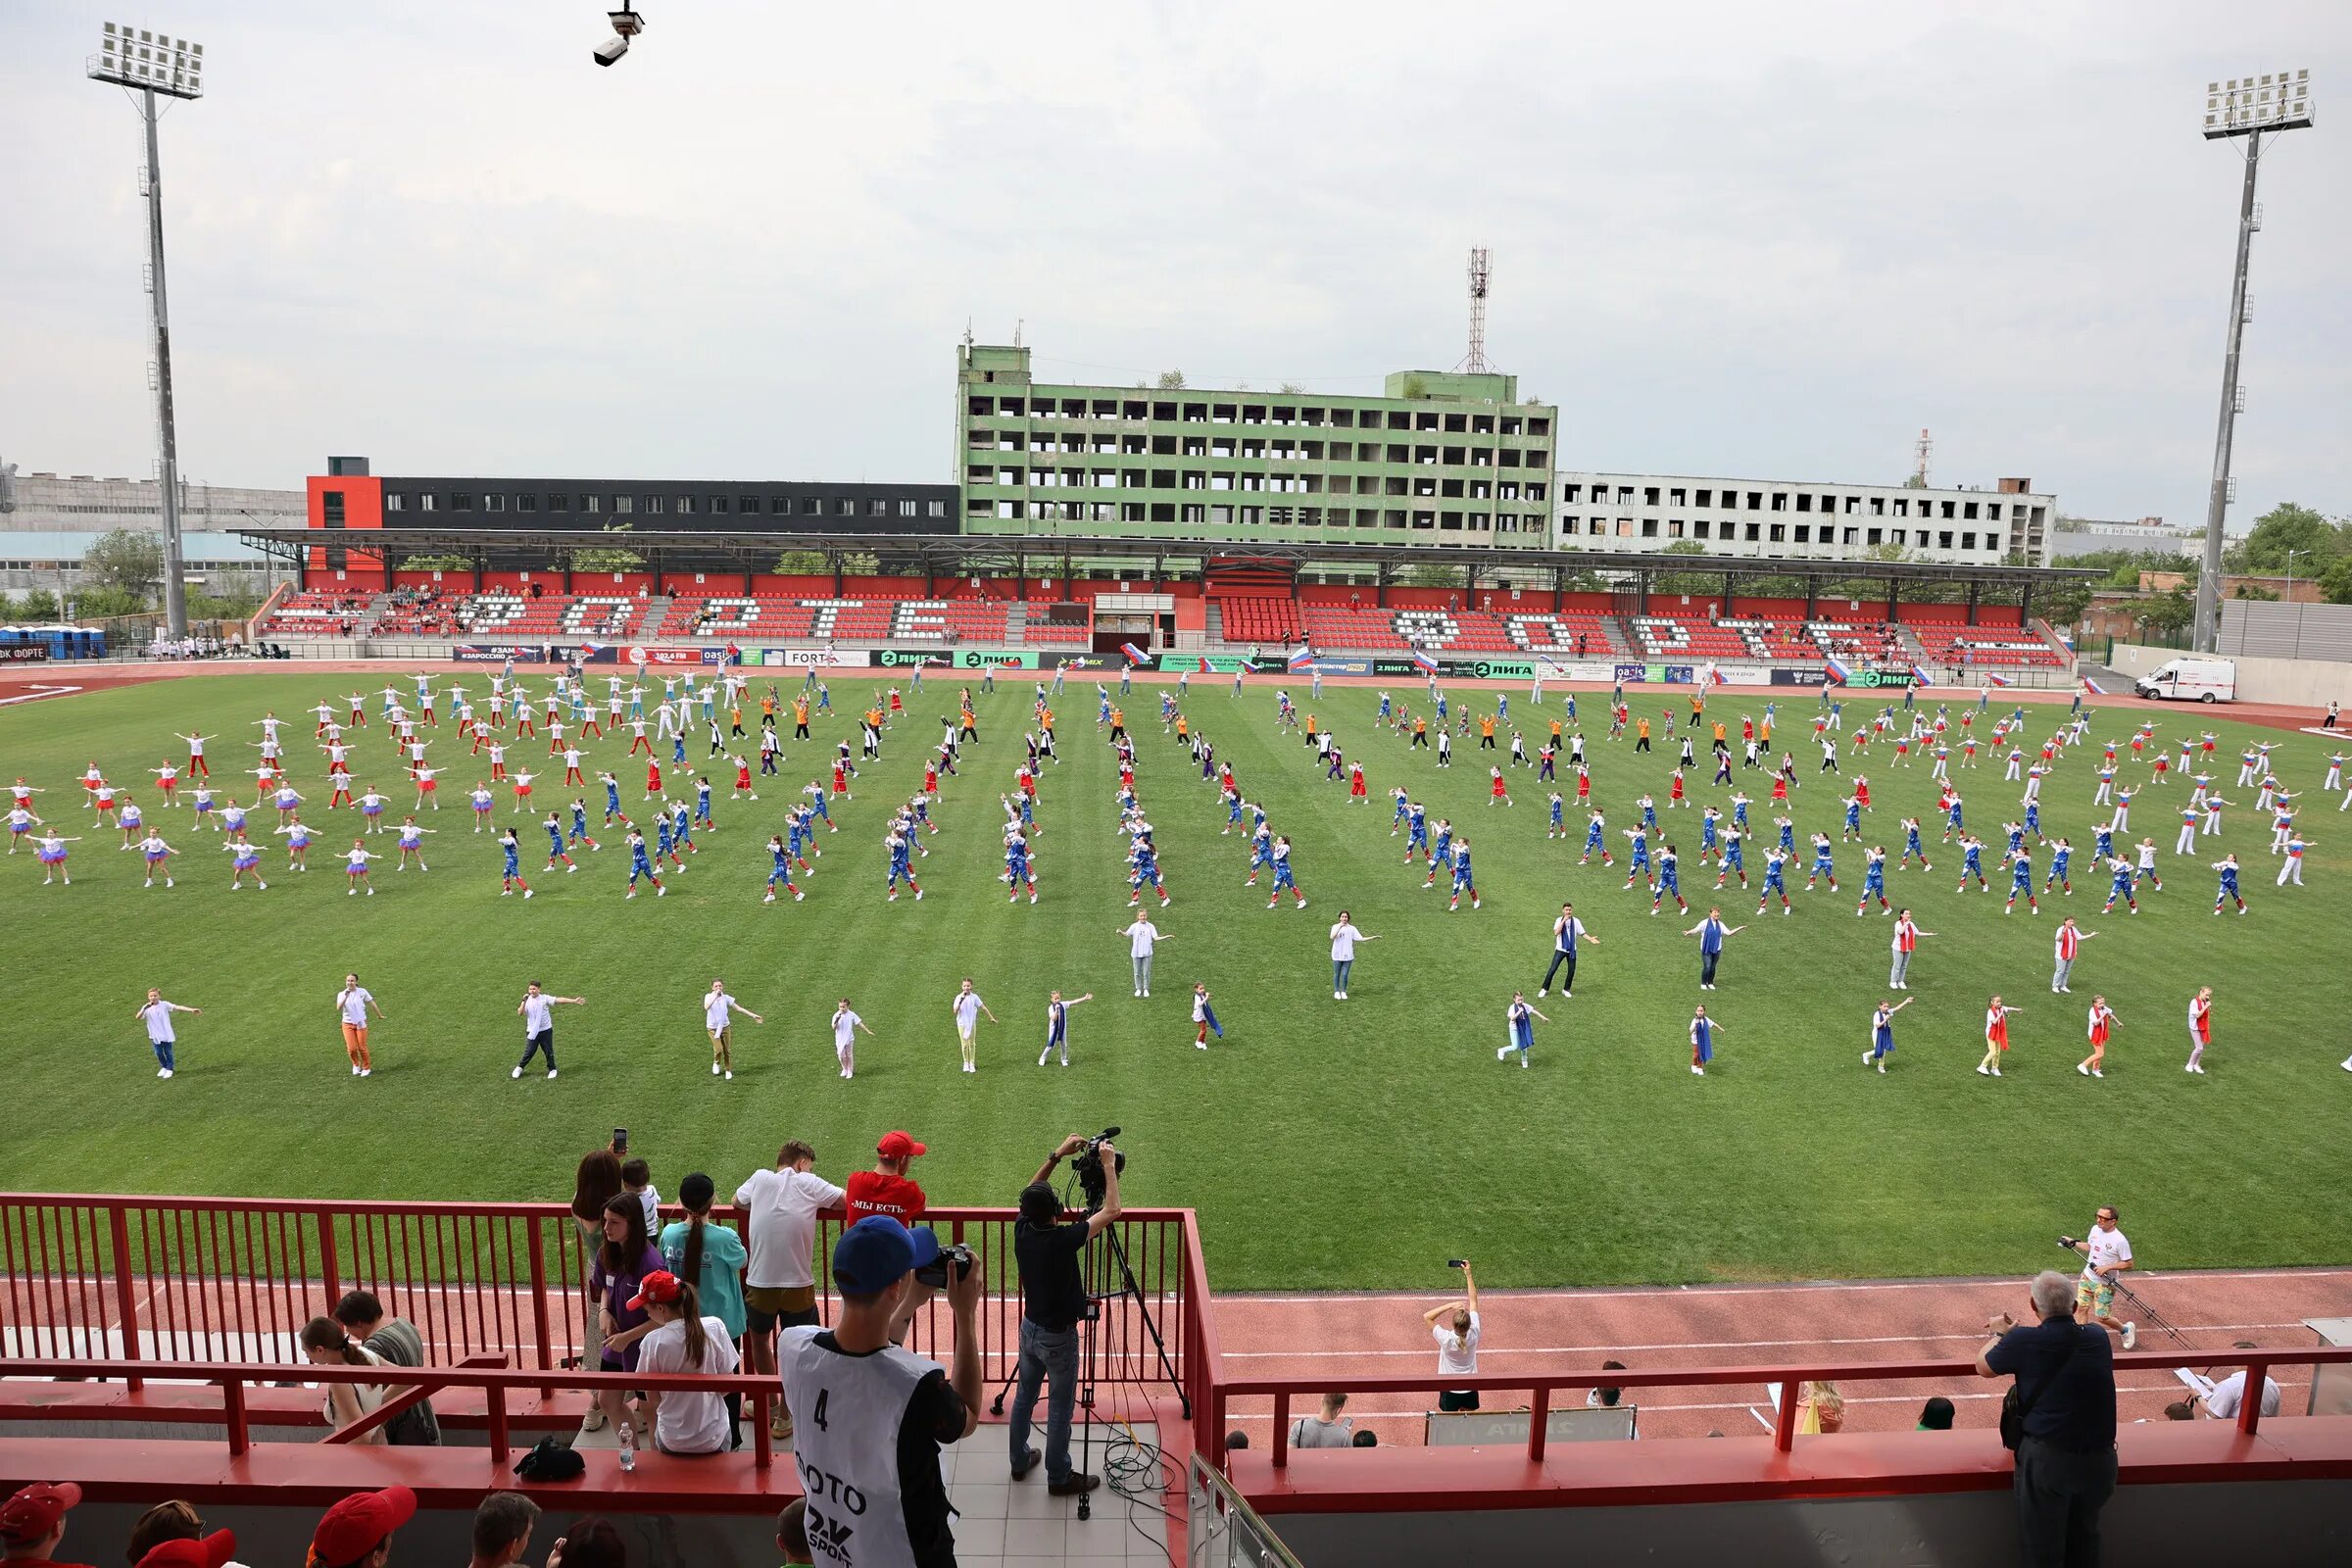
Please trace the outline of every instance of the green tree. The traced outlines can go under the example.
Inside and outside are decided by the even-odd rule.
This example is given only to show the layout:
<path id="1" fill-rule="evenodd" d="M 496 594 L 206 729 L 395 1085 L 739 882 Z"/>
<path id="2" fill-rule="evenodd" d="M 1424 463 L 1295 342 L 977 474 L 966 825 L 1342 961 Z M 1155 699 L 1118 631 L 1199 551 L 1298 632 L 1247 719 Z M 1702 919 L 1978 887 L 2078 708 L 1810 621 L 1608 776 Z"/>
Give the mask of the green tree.
<path id="1" fill-rule="evenodd" d="M 1188 384 L 1184 372 L 1179 368 L 1159 372 L 1154 385 L 1160 390 L 1181 390 L 1186 388 Z"/>
<path id="2" fill-rule="evenodd" d="M 1720 571 L 1698 572 L 1666 571 L 1653 574 L 1649 585 L 1652 593 L 1679 595 L 1714 594 L 1722 590 L 1723 576 Z M 1660 555 L 1705 557 L 1710 553 L 1705 545 L 1695 540 L 1684 539 L 1670 542 L 1659 551 Z"/>
<path id="3" fill-rule="evenodd" d="M 161 537 L 155 533 L 120 527 L 103 534 L 86 548 L 82 564 L 85 581 L 135 596 L 143 609 L 154 589 L 161 584 L 164 574 L 164 554 Z"/>
<path id="4" fill-rule="evenodd" d="M 1306 388 L 1300 383 L 1286 380 L 1281 382 L 1275 390 L 1278 395 L 1300 395 L 1306 393 Z"/>
<path id="5" fill-rule="evenodd" d="M 101 619 L 141 613 L 152 607 L 146 594 L 102 583 L 94 584 L 86 583 L 73 593 L 72 600 L 74 616 L 79 619 Z"/>
<path id="6" fill-rule="evenodd" d="M 571 564 L 574 570 L 597 572 L 615 572 L 636 570 L 644 565 L 644 558 L 636 552 L 616 547 L 584 549 L 573 552 Z M 627 534 L 633 532 L 633 524 L 625 523 L 607 523 L 601 531 L 607 534 Z"/>
<path id="7" fill-rule="evenodd" d="M 1407 568 L 1397 580 L 1403 585 L 1423 588 L 1459 589 L 1463 587 L 1462 569 L 1458 566 L 1435 564 L 1421 564 Z"/>
<path id="8" fill-rule="evenodd" d="M 819 552 L 808 550 L 790 550 L 780 553 L 772 568 L 773 573 L 785 575 L 816 575 L 828 573 L 830 568 L 824 557 Z"/>
<path id="9" fill-rule="evenodd" d="M 29 589 L 21 598 L 16 600 L 13 613 L 25 622 L 37 623 L 55 621 L 59 615 L 59 605 L 55 595 L 46 589 Z"/>
<path id="10" fill-rule="evenodd" d="M 2352 555 L 2346 555 L 2333 562 L 2319 576 L 2321 591 L 2326 602 L 2333 604 L 2352 604 Z"/>
<path id="11" fill-rule="evenodd" d="M 466 557 L 460 555 L 413 555 L 401 560 L 396 569 L 416 571 L 431 571 L 470 570 L 471 563 Z"/>
<path id="12" fill-rule="evenodd" d="M 2332 522 L 2314 510 L 2286 501 L 2261 516 L 2234 553 L 2242 564 L 2238 569 L 2266 574 L 2283 574 L 2289 551 L 2293 551 L 2298 575 L 2323 575 L 2328 564 L 2352 547 L 2343 524 Z"/>
<path id="13" fill-rule="evenodd" d="M 2241 582 L 2233 590 L 2230 597 L 2244 601 L 2264 601 L 2275 602 L 2280 599 L 2280 593 L 2252 583 Z"/>
<path id="14" fill-rule="evenodd" d="M 2167 593 L 2154 596 L 2134 609 L 2133 615 L 2143 629 L 2164 632 L 2180 630 L 2193 622 L 2195 612 L 2194 599 L 2182 588 L 2176 588 Z"/>

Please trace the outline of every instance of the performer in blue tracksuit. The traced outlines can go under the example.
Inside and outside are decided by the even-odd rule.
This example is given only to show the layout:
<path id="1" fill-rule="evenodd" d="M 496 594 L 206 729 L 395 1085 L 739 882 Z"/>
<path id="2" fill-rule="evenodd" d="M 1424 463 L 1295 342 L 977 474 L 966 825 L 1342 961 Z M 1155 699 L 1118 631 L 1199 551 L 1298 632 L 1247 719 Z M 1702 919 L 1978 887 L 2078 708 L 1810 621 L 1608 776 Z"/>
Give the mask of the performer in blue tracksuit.
<path id="1" fill-rule="evenodd" d="M 1430 852 L 1429 872 L 1425 880 L 1424 888 L 1434 886 L 1440 865 L 1450 869 L 1452 855 L 1452 843 L 1453 835 L 1449 820 L 1442 817 L 1438 823 L 1434 844 Z"/>
<path id="2" fill-rule="evenodd" d="M 1295 882 L 1291 861 L 1291 843 L 1287 836 L 1278 836 L 1271 850 L 1274 879 L 1267 908 L 1272 909 L 1278 905 L 1282 892 L 1287 890 L 1292 893 L 1298 908 L 1303 908 L 1307 902 L 1303 893 Z"/>
<path id="3" fill-rule="evenodd" d="M 1408 840 L 1403 858 L 1408 865 L 1413 858 L 1416 849 L 1425 855 L 1430 853 L 1425 807 L 1415 801 L 1409 808 L 1407 835 Z"/>
<path id="4" fill-rule="evenodd" d="M 1806 888 L 1809 892 L 1816 881 L 1826 879 L 1831 892 L 1838 891 L 1835 874 L 1832 843 L 1826 834 L 1816 833 L 1812 839 L 1814 858 Z"/>
<path id="5" fill-rule="evenodd" d="M 1718 867 L 1718 880 L 1716 887 L 1720 890 L 1732 876 L 1737 876 L 1742 889 L 1748 885 L 1744 870 L 1742 842 L 1744 836 L 1740 830 L 1735 827 L 1724 830 L 1722 837 L 1722 850 Z"/>
<path id="6" fill-rule="evenodd" d="M 1964 825 L 1963 801 L 1955 795 L 1951 800 L 1947 808 L 1947 824 L 1943 837 L 1945 843 L 1950 843 L 1954 835 L 1963 831 Z"/>
<path id="7" fill-rule="evenodd" d="M 1547 840 L 1564 839 L 1569 835 L 1564 825 L 1564 799 L 1555 789 L 1548 797 L 1549 820 L 1546 836 Z"/>
<path id="8" fill-rule="evenodd" d="M 1784 880 L 1788 854 L 1778 849 L 1768 851 L 1763 875 L 1758 909 L 1759 914 L 1764 913 L 1771 897 L 1777 893 L 1781 900 L 1785 916 L 1790 912 L 1790 903 Z"/>
<path id="9" fill-rule="evenodd" d="M 2133 913 L 2137 912 L 2134 891 L 2133 871 L 2130 862 L 2119 858 L 2110 858 L 2106 862 L 2111 874 L 2111 888 L 2102 911 L 2111 911 L 2118 900 L 2125 902 Z"/>
<path id="10" fill-rule="evenodd" d="M 2038 915 L 2038 904 L 2033 886 L 2034 865 L 2031 854 L 2021 847 L 2011 856 L 2012 884 L 2004 908 L 2004 914 L 2012 912 L 2017 898 L 2022 895 L 2027 897 L 2032 914 Z"/>
<path id="11" fill-rule="evenodd" d="M 1093 1000 L 1092 992 L 1066 1000 L 1058 989 L 1051 991 L 1048 1013 L 1048 1035 L 1037 1064 L 1042 1067 L 1058 1051 L 1060 1064 L 1066 1067 L 1069 1063 L 1067 1024 L 1067 1007 Z"/>
<path id="12" fill-rule="evenodd" d="M 1529 1054 L 1534 1043 L 1533 1024 L 1538 1018 L 1547 1023 L 1550 1019 L 1529 1004 L 1522 993 L 1515 992 L 1506 1009 L 1506 1046 L 1497 1050 L 1497 1060 L 1506 1060 L 1515 1050 L 1519 1055 L 1519 1064 L 1524 1068 L 1529 1065 Z"/>
<path id="13" fill-rule="evenodd" d="M 767 847 L 771 858 L 771 868 L 762 903 L 774 903 L 779 885 L 798 902 L 806 896 L 792 880 L 790 872 L 791 863 L 798 856 L 798 822 L 792 825 L 795 842 L 789 847 L 781 836 L 772 836 Z"/>
<path id="14" fill-rule="evenodd" d="M 1599 854 L 1605 866 L 1612 861 L 1611 854 L 1604 844 L 1605 823 L 1604 814 L 1596 810 L 1592 813 L 1588 826 L 1583 855 L 1580 858 L 1580 865 L 1588 863 L 1594 854 Z"/>
<path id="15" fill-rule="evenodd" d="M 1688 912 L 1689 906 L 1680 893 L 1679 888 L 1678 856 L 1673 845 L 1669 843 L 1661 846 L 1656 858 L 1657 879 L 1653 892 L 1653 916 L 1659 913 L 1665 897 L 1672 896 L 1678 905 L 1678 912 Z"/>
<path id="16" fill-rule="evenodd" d="M 1453 871 L 1449 911 L 1458 910 L 1463 893 L 1469 894 L 1474 911 L 1480 907 L 1480 899 L 1473 880 L 1470 843 L 1465 836 L 1454 843 L 1452 858 Z"/>
<path id="17" fill-rule="evenodd" d="M 1649 875 L 1651 866 L 1646 834 L 1642 827 L 1625 830 L 1631 845 L 1629 859 L 1629 875 L 1623 888 L 1630 890 L 1638 879 L 1654 884 L 1654 878 Z"/>
<path id="18" fill-rule="evenodd" d="M 1923 871 L 1933 869 L 1924 850 L 1921 825 L 1916 818 L 1906 818 L 1903 822 L 1905 841 L 1898 862 L 1898 868 L 1905 866 L 1915 855 L 1920 860 Z"/>
<path id="19" fill-rule="evenodd" d="M 912 889 L 919 903 L 923 893 L 912 872 L 909 840 L 894 826 L 887 834 L 884 842 L 887 856 L 886 889 L 888 902 L 894 902 L 899 898 L 898 883 L 903 880 Z"/>
<path id="20" fill-rule="evenodd" d="M 588 833 L 587 810 L 584 800 L 575 798 L 569 807 L 571 822 L 567 838 L 569 842 L 584 842 L 592 852 L 600 849 L 598 842 Z"/>
<path id="21" fill-rule="evenodd" d="M 519 871 L 519 845 L 514 828 L 510 827 L 504 831 L 499 841 L 504 859 L 504 870 L 502 880 L 502 897 L 510 896 L 518 888 L 526 899 L 532 897 L 532 891 L 524 881 Z"/>
<path id="22" fill-rule="evenodd" d="M 2070 841 L 2062 835 L 2056 843 L 2048 875 L 2043 885 L 2043 891 L 2049 891 L 2052 886 L 2060 886 L 2065 896 L 2071 896 L 2070 866 L 2072 850 Z"/>
<path id="23" fill-rule="evenodd" d="M 1971 836 L 1962 838 L 1964 859 L 1956 892 L 1963 892 L 1967 883 L 1972 877 L 1978 881 L 1981 891 L 1987 889 L 1982 862 L 1983 842 Z"/>
<path id="24" fill-rule="evenodd" d="M 1012 891 L 1008 902 L 1017 902 L 1022 885 L 1026 883 L 1030 901 L 1034 906 L 1038 897 L 1036 880 L 1028 858 L 1028 850 L 1025 837 L 1015 832 L 1006 839 L 1004 848 L 1007 881 Z"/>
<path id="25" fill-rule="evenodd" d="M 2213 867 L 2219 874 L 2219 888 L 2213 913 L 2219 915 L 2225 903 L 2234 903 L 2240 916 L 2247 910 L 2239 889 L 2239 865 L 2234 854 L 2225 856 L 2224 861 L 2214 862 Z"/>
<path id="26" fill-rule="evenodd" d="M 1858 918 L 1864 914 L 1871 900 L 1876 897 L 1884 912 L 1890 912 L 1890 906 L 1886 897 L 1885 882 L 1886 852 L 1883 847 L 1866 847 L 1865 880 L 1856 912 Z"/>

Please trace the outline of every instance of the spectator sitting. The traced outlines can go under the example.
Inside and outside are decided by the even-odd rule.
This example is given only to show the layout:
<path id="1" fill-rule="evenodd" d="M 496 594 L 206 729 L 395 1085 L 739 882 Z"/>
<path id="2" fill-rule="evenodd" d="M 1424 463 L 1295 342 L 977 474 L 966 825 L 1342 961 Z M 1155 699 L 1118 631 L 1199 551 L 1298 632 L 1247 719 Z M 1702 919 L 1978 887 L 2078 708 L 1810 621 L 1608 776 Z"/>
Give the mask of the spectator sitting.
<path id="1" fill-rule="evenodd" d="M 2195 1417 L 2195 1402 L 2186 1398 L 2170 1402 L 2164 1406 L 2164 1418 L 2169 1421 L 2192 1421 Z"/>
<path id="2" fill-rule="evenodd" d="M 410 1488 L 395 1486 L 381 1491 L 356 1494 L 342 1498 L 325 1512 L 315 1532 L 308 1556 L 309 1568 L 383 1568 L 389 1559 L 393 1534 L 414 1517 L 417 1501 Z"/>
<path id="3" fill-rule="evenodd" d="M 404 1367 L 423 1366 L 423 1341 L 415 1326 L 404 1319 L 386 1317 L 379 1299 L 370 1292 L 356 1291 L 346 1294 L 335 1307 L 333 1316 L 349 1336 L 358 1338 L 365 1348 L 383 1362 Z M 384 1423 L 385 1442 L 395 1446 L 437 1446 L 441 1440 L 437 1420 L 429 1400 L 421 1400 Z"/>
<path id="4" fill-rule="evenodd" d="M 67 1515 L 81 1499 L 80 1488 L 70 1483 L 29 1485 L 17 1492 L 0 1508 L 0 1544 L 8 1563 L 50 1564 L 66 1533 Z M 80 1565 L 60 1565 L 60 1568 L 80 1568 Z"/>
<path id="5" fill-rule="evenodd" d="M 2199 1379 L 2200 1404 L 2207 1414 L 2219 1419 L 2235 1419 L 2240 1412 L 2247 1380 L 2246 1372 L 2242 1368 L 2217 1383 Z M 2281 1406 L 2281 1395 L 2278 1385 L 2265 1374 L 2259 1414 L 2266 1417 L 2278 1415 Z M 2255 1342 L 2235 1342 L 2235 1348 L 2243 1350 L 2258 1349 Z"/>
<path id="6" fill-rule="evenodd" d="M 1915 1430 L 1924 1431 L 1947 1431 L 1952 1430 L 1955 1416 L 1955 1408 L 1950 1398 L 1940 1396 L 1929 1397 L 1922 1408 Z"/>
<path id="7" fill-rule="evenodd" d="M 1376 1435 L 1368 1429 L 1354 1432 L 1349 1446 L 1355 1447 L 1371 1447 L 1377 1445 Z"/>
<path id="8" fill-rule="evenodd" d="M 374 1366 L 384 1364 L 381 1357 L 351 1339 L 334 1319 L 322 1316 L 312 1319 L 300 1334 L 300 1345 L 310 1364 L 324 1366 Z M 380 1406 L 387 1396 L 383 1385 L 335 1382 L 326 1384 L 321 1412 L 328 1426 L 338 1429 L 358 1421 Z M 379 1425 L 354 1441 L 362 1444 L 382 1445 L 387 1441 L 384 1429 Z"/>
<path id="9" fill-rule="evenodd" d="M 1341 1414 L 1348 1399 L 1345 1392 L 1332 1391 L 1322 1395 L 1320 1415 L 1302 1416 L 1293 1423 L 1290 1435 L 1291 1446 L 1298 1448 L 1337 1448 L 1349 1446 L 1355 1436 L 1351 1420 Z"/>
<path id="10" fill-rule="evenodd" d="M 472 1523 L 469 1568 L 505 1568 L 519 1563 L 529 1544 L 530 1538 L 542 1509 L 524 1494 L 511 1491 L 492 1492 L 480 1502 Z"/>
<path id="11" fill-rule="evenodd" d="M 1597 1387 L 1588 1392 L 1587 1407 L 1616 1407 L 1622 1398 L 1622 1390 L 1615 1387 Z M 1609 1359 L 1602 1363 L 1601 1370 L 1626 1370 L 1625 1364 L 1615 1359 Z"/>
<path id="12" fill-rule="evenodd" d="M 778 1516 L 776 1543 L 787 1566 L 813 1564 L 813 1559 L 806 1532 L 807 1499 L 797 1497 Z"/>
<path id="13" fill-rule="evenodd" d="M 551 1549 L 550 1561 L 560 1561 L 564 1568 L 626 1568 L 627 1558 L 625 1544 L 618 1530 L 609 1521 L 597 1516 L 587 1516 L 576 1520 Z"/>
<path id="14" fill-rule="evenodd" d="M 735 1345 L 719 1317 L 703 1315 L 696 1287 L 663 1269 L 648 1274 L 630 1307 L 646 1311 L 654 1327 L 640 1344 L 639 1370 L 648 1373 L 703 1373 L 725 1376 L 740 1370 Z M 645 1407 L 658 1449 L 672 1455 L 703 1455 L 722 1452 L 739 1446 L 735 1411 L 726 1398 L 715 1394 L 648 1390 Z"/>
<path id="15" fill-rule="evenodd" d="M 233 1534 L 223 1530 L 207 1537 L 202 1519 L 192 1504 L 175 1498 L 153 1506 L 132 1527 L 124 1557 L 137 1568 L 185 1562 L 209 1568 L 244 1568 L 230 1559 L 235 1547 Z"/>

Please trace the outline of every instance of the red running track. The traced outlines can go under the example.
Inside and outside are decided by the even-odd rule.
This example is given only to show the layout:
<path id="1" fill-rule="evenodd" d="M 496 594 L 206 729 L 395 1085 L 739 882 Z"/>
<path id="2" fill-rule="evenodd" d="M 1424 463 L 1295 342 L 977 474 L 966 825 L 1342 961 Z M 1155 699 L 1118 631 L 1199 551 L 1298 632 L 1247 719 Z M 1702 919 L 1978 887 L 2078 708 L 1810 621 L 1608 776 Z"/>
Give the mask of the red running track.
<path id="1" fill-rule="evenodd" d="M 2023 1278 L 1482 1294 L 1480 1373 L 1582 1371 L 1613 1358 L 1633 1367 L 1832 1363 L 1971 1357 L 1985 1339 L 1983 1323 L 1994 1313 L 2029 1314 Z M 1345 1390 L 1349 1373 L 1433 1373 L 1436 1348 L 1421 1314 L 1446 1298 L 1398 1295 L 1218 1297 L 1215 1317 L 1229 1375 L 1298 1378 Z M 2194 1348 L 2225 1349 L 2241 1339 L 2267 1348 L 2316 1346 L 2306 1318 L 2352 1316 L 2352 1268 L 2134 1275 L 2128 1282 Z M 1993 1427 L 2005 1380 L 1848 1382 L 1841 1383 L 1848 1431 L 1909 1430 L 1931 1394 L 1953 1398 L 1959 1426 Z M 1656 1438 L 1761 1434 L 1752 1406 L 1771 1414 L 1760 1386 L 1653 1390 L 1640 1412 L 1639 1432 Z M 1425 1406 L 1416 1399 L 1384 1396 L 1351 1401 L 1348 1414 L 1386 1443 L 1420 1444 Z M 2122 1420 L 2161 1419 L 2163 1405 L 2187 1394 L 2171 1373 L 2127 1375 L 2120 1390 Z M 1227 1424 L 1261 1446 L 1268 1441 L 1271 1399 L 1238 1400 Z M 2292 1413 L 2304 1405 L 2308 1369 L 2280 1369 L 2283 1409 Z M 2143 1348 L 2179 1346 L 2144 1319 L 2138 1326 Z M 1522 1394 L 1486 1397 L 1489 1410 L 1526 1402 Z M 1294 1397 L 1294 1414 L 1310 1413 L 1313 1399 Z M 2119 1295 L 2119 1317 L 2134 1312 Z"/>

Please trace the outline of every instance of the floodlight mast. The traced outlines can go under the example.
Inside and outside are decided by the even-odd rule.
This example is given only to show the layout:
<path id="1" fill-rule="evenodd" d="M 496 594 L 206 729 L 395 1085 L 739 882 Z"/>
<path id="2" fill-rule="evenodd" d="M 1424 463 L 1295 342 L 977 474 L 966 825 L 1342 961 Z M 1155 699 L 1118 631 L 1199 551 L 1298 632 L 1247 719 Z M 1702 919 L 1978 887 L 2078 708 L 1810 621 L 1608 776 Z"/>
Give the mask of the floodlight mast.
<path id="1" fill-rule="evenodd" d="M 2218 649 L 2219 591 L 2225 523 L 2230 493 L 2230 471 L 2251 239 L 2259 224 L 2255 196 L 2264 134 L 2312 125 L 2308 70 L 2210 82 L 2202 131 L 2206 139 L 2244 138 L 2243 176 L 2224 375 L 2201 570 L 2196 595 L 2192 641 L 2194 651 L 2212 653 Z"/>
<path id="2" fill-rule="evenodd" d="M 110 23 L 103 24 L 101 52 L 87 60 L 88 77 L 135 90 L 144 127 L 147 165 L 150 287 L 159 449 L 158 481 L 163 537 L 166 630 L 172 638 L 185 637 L 188 628 L 167 292 L 157 95 L 191 101 L 202 95 L 203 47 L 199 45 Z"/>

